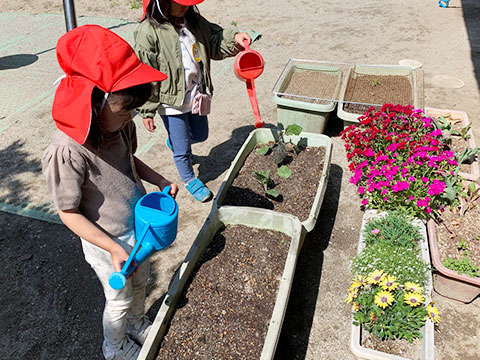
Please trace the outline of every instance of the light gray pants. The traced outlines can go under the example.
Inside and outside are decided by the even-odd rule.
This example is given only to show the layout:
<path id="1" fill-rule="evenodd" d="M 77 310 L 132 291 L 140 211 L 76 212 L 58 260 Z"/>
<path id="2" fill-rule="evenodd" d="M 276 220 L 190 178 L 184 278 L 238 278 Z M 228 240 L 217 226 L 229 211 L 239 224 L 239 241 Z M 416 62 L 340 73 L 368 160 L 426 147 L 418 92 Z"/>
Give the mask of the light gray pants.
<path id="1" fill-rule="evenodd" d="M 124 288 L 120 290 L 115 290 L 111 288 L 108 282 L 110 276 L 114 270 L 110 253 L 82 239 L 82 245 L 86 261 L 90 264 L 102 284 L 106 301 L 103 316 L 103 324 L 104 338 L 108 346 L 113 350 L 119 350 L 125 338 L 125 331 L 127 322 L 132 325 L 143 317 L 144 312 L 145 289 L 150 269 L 150 264 L 148 260 L 142 264 L 134 275 L 129 278 Z M 134 244 L 135 240 L 133 230 L 127 234 L 113 239 L 125 249 L 129 255 L 133 247 L 128 244 Z"/>

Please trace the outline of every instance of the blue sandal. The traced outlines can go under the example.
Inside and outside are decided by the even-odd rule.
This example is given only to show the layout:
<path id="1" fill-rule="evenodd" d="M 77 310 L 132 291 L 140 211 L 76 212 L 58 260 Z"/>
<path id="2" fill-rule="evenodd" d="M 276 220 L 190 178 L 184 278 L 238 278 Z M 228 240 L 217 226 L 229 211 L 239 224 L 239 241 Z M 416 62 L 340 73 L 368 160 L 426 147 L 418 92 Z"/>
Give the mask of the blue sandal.
<path id="1" fill-rule="evenodd" d="M 205 202 L 211 199 L 213 195 L 206 185 L 199 179 L 195 178 L 192 180 L 187 184 L 186 183 L 186 188 L 195 199 L 196 200 L 201 202 Z"/>

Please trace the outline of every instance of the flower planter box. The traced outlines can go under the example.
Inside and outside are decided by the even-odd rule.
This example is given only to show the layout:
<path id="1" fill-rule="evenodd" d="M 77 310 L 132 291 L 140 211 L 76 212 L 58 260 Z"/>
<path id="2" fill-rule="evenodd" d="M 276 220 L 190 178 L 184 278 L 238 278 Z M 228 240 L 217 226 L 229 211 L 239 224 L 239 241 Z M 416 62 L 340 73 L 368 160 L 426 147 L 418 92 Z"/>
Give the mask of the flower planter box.
<path id="1" fill-rule="evenodd" d="M 139 356 L 138 360 L 152 359 L 156 357 L 160 343 L 167 332 L 169 325 L 186 284 L 215 235 L 222 227 L 229 225 L 242 225 L 257 229 L 266 229 L 281 232 L 291 239 L 283 268 L 283 273 L 279 279 L 276 298 L 266 334 L 262 351 L 258 356 L 261 360 L 273 359 L 285 312 L 293 279 L 297 259 L 300 249 L 301 225 L 298 219 L 292 216 L 262 209 L 234 207 L 224 207 L 210 214 L 197 236 L 184 261 L 174 276 L 147 338 Z M 210 304 L 215 307 L 219 304 Z"/>
<path id="2" fill-rule="evenodd" d="M 358 117 L 362 115 L 369 107 L 374 106 L 379 107 L 385 103 L 405 105 L 412 105 L 418 108 L 423 108 L 423 78 L 421 70 L 395 65 L 359 65 L 357 64 L 349 69 L 341 90 L 337 110 L 337 116 L 344 121 L 344 127 L 358 123 Z"/>
<path id="3" fill-rule="evenodd" d="M 444 109 L 431 108 L 425 107 L 425 113 L 427 116 L 434 117 L 450 115 L 450 119 L 453 121 L 458 121 L 461 125 L 462 128 L 466 128 L 470 123 L 467 116 L 466 112 Z M 459 173 L 460 176 L 469 181 L 477 181 L 480 177 L 480 168 L 478 158 L 476 155 L 471 163 L 462 165 L 462 168 Z M 476 148 L 476 144 L 473 132 L 471 127 L 467 133 L 470 137 L 467 141 L 467 146 L 471 149 Z"/>
<path id="4" fill-rule="evenodd" d="M 299 136 L 284 136 L 286 142 L 291 141 L 295 144 L 301 143 L 305 144 L 307 148 L 312 147 L 323 147 L 325 150 L 322 173 L 318 175 L 318 185 L 315 193 L 311 195 L 314 199 L 307 218 L 302 221 L 303 232 L 305 233 L 310 231 L 314 228 L 322 203 L 327 184 L 331 159 L 332 143 L 331 139 L 327 136 L 321 134 L 305 133 L 302 132 Z M 259 144 L 264 144 L 274 141 L 278 136 L 276 130 L 268 129 L 255 129 L 248 137 L 237 154 L 230 167 L 220 187 L 216 196 L 212 207 L 213 211 L 222 206 L 229 189 L 245 162 L 245 161 L 255 147 Z M 295 196 L 294 192 L 288 196 Z M 304 202 L 301 198 L 297 200 Z"/>
<path id="5" fill-rule="evenodd" d="M 362 325 L 358 326 L 351 324 L 351 338 L 350 347 L 352 352 L 361 359 L 380 360 L 409 360 L 401 356 L 389 354 L 384 352 L 363 347 L 361 343 L 362 335 Z M 434 360 L 434 323 L 428 318 L 422 330 L 422 347 L 421 351 L 422 355 L 421 360 Z M 357 252 L 358 255 L 366 246 L 363 234 L 363 231 L 368 223 L 372 219 L 385 216 L 386 212 L 379 213 L 375 210 L 367 210 L 364 215 L 361 226 Z M 427 238 L 426 227 L 422 221 L 417 219 L 413 221 L 414 225 L 419 227 L 422 240 L 420 247 L 421 257 L 426 263 L 430 263 L 429 248 Z M 425 287 L 425 294 L 430 295 L 432 288 L 432 282 L 430 277 Z"/>
<path id="6" fill-rule="evenodd" d="M 480 278 L 473 278 L 467 275 L 459 275 L 456 271 L 446 268 L 441 261 L 437 244 L 438 244 L 438 240 L 435 221 L 431 220 L 427 223 L 428 236 L 430 247 L 430 251 L 433 267 L 435 268 L 433 276 L 433 286 L 435 291 L 442 296 L 466 303 L 473 301 L 480 293 Z"/>
<path id="7" fill-rule="evenodd" d="M 337 98 L 340 88 L 342 77 L 342 72 L 340 68 L 313 61 L 303 61 L 290 59 L 277 81 L 273 91 L 274 93 L 273 101 L 277 104 L 277 123 L 280 128 L 285 128 L 291 124 L 296 124 L 301 126 L 305 132 L 317 133 L 323 134 L 330 114 L 334 110 L 336 103 L 332 100 Z"/>

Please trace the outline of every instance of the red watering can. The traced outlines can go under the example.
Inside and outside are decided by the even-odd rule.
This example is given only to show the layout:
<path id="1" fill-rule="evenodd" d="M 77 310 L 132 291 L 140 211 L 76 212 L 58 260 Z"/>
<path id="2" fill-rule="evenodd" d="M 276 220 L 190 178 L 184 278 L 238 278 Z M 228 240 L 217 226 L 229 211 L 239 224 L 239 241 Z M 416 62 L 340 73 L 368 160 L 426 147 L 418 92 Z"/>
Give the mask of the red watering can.
<path id="1" fill-rule="evenodd" d="M 234 70 L 237 77 L 241 80 L 246 82 L 247 90 L 248 94 L 255 118 L 255 127 L 260 128 L 264 126 L 264 123 L 261 119 L 258 106 L 254 82 L 254 79 L 261 75 L 264 69 L 264 61 L 261 55 L 256 51 L 250 49 L 248 40 L 244 40 L 244 44 L 245 50 L 240 52 L 236 57 L 234 63 Z"/>

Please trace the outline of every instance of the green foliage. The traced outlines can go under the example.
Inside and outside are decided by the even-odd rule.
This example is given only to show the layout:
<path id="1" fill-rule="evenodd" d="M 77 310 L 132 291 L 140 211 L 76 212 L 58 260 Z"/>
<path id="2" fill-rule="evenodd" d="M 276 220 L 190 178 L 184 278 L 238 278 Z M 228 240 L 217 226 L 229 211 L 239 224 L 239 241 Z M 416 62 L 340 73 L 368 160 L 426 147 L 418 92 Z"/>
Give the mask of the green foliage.
<path id="1" fill-rule="evenodd" d="M 279 168 L 285 161 L 288 154 L 285 140 L 283 135 L 290 136 L 294 135 L 298 135 L 302 132 L 302 127 L 298 125 L 294 124 L 289 124 L 285 130 L 278 131 L 278 137 L 273 145 L 264 147 L 257 150 L 257 153 L 261 155 L 267 155 L 271 149 L 273 159 Z M 290 141 L 290 143 L 293 147 L 297 154 L 301 151 L 301 147 L 295 144 Z"/>
<path id="2" fill-rule="evenodd" d="M 379 78 L 376 78 L 374 79 L 370 82 L 370 84 L 373 88 L 374 87 L 380 85 L 381 83 Z"/>
<path id="3" fill-rule="evenodd" d="M 429 266 L 420 258 L 418 249 L 413 249 L 380 243 L 375 242 L 366 247 L 363 251 L 352 259 L 351 265 L 351 272 L 355 275 L 367 275 L 373 271 L 379 269 L 397 278 L 398 281 L 402 283 L 409 281 L 417 283 L 424 288 L 430 271 Z"/>
<path id="4" fill-rule="evenodd" d="M 271 179 L 270 174 L 270 170 L 258 170 L 260 171 L 254 173 L 252 176 L 262 185 L 264 189 L 266 194 L 274 198 L 276 198 L 280 196 L 280 194 L 277 190 L 273 189 L 274 185 L 275 185 L 273 180 Z"/>
<path id="5" fill-rule="evenodd" d="M 456 271 L 461 275 L 464 274 L 469 276 L 473 278 L 480 277 L 480 271 L 479 266 L 474 265 L 471 259 L 471 254 L 469 248 L 469 243 L 466 238 L 462 238 L 459 243 L 457 247 L 462 253 L 462 257 L 460 259 L 447 257 L 443 264 L 446 268 Z"/>
<path id="6" fill-rule="evenodd" d="M 392 304 L 384 309 L 375 304 L 374 299 L 377 294 L 383 289 L 377 285 L 368 285 L 359 290 L 359 294 L 354 301 L 358 310 L 353 313 L 354 324 L 358 325 L 360 324 L 370 333 L 382 339 L 405 339 L 411 342 L 415 339 L 422 338 L 421 329 L 424 324 L 427 317 L 427 311 L 424 304 L 416 307 L 412 307 L 403 301 L 405 291 L 401 286 L 397 290 L 391 293 L 395 299 Z"/>
<path id="7" fill-rule="evenodd" d="M 130 9 L 137 9 L 142 8 L 142 1 L 138 0 L 129 0 Z"/>
<path id="8" fill-rule="evenodd" d="M 405 215 L 391 212 L 386 217 L 373 219 L 366 225 L 363 233 L 365 241 L 368 245 L 376 243 L 401 246 L 411 248 L 417 248 L 417 244 L 421 237 L 418 227 L 413 225 Z"/>
<path id="9" fill-rule="evenodd" d="M 277 170 L 278 175 L 283 178 L 288 179 L 291 175 L 292 174 L 290 169 L 287 166 L 283 165 Z"/>
<path id="10" fill-rule="evenodd" d="M 231 24 L 231 25 L 235 27 L 239 24 L 235 21 L 232 21 Z"/>
<path id="11" fill-rule="evenodd" d="M 451 133 L 452 136 L 457 136 L 461 138 L 463 140 L 467 140 L 471 138 L 471 135 L 469 134 L 468 133 L 471 128 L 471 124 L 470 122 L 467 126 L 459 130 L 452 130 Z"/>

